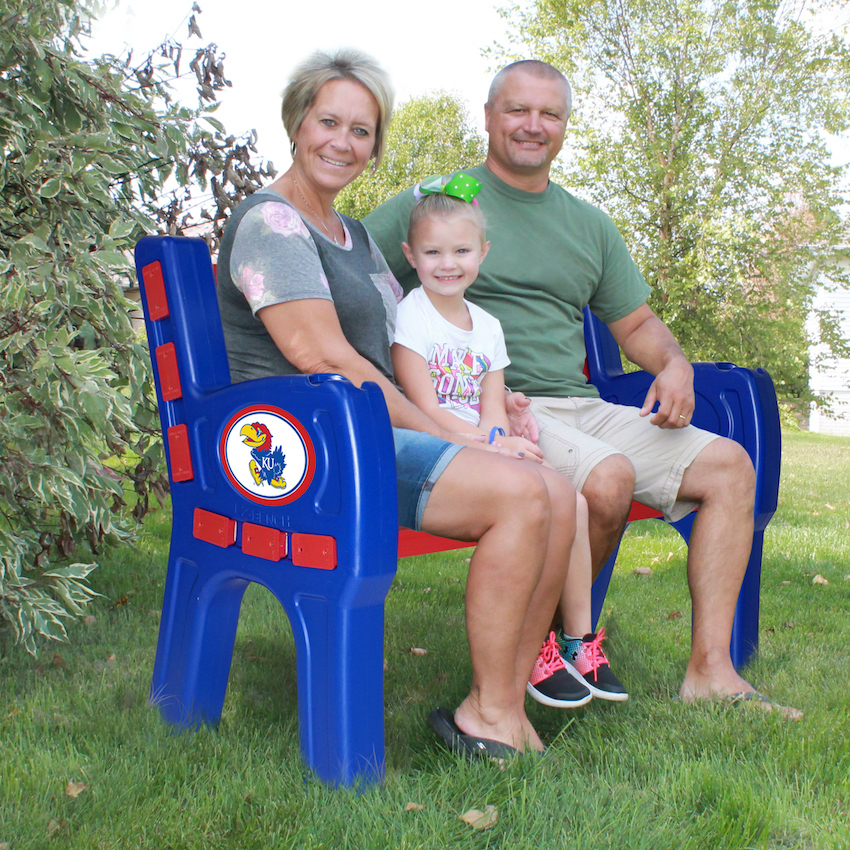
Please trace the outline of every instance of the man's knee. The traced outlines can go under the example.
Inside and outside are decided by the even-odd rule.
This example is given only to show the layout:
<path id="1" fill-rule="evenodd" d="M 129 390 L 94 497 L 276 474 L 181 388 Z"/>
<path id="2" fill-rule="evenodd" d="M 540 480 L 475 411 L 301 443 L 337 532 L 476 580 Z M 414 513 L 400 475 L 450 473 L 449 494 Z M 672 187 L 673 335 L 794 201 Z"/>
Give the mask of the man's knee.
<path id="1" fill-rule="evenodd" d="M 712 497 L 739 500 L 751 504 L 754 499 L 756 480 L 754 468 L 749 455 L 743 447 L 732 439 L 720 438 L 711 442 L 705 447 L 685 473 L 680 491 L 679 497 L 701 501 Z"/>
<path id="2" fill-rule="evenodd" d="M 595 466 L 583 485 L 581 492 L 587 502 L 590 515 L 595 522 L 613 526 L 620 526 L 625 522 L 632 503 L 635 484 L 635 470 L 628 458 L 620 453 L 608 456 Z"/>

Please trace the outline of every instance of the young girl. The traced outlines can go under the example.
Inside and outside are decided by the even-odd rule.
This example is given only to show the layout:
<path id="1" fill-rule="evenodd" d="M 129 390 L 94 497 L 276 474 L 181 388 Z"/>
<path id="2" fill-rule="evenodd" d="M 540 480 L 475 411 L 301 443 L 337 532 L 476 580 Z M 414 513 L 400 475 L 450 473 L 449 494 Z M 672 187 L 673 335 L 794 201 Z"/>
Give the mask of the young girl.
<path id="1" fill-rule="evenodd" d="M 411 212 L 407 241 L 401 247 L 422 284 L 400 303 L 392 354 L 395 377 L 409 399 L 447 430 L 484 436 L 488 441 L 542 458 L 540 448 L 521 437 L 511 435 L 505 404 L 504 368 L 510 363 L 498 319 L 463 298 L 465 291 L 475 280 L 488 250 L 484 217 L 474 198 L 482 186 L 475 179 L 461 173 L 449 178 L 436 176 L 420 183 L 415 190 L 420 199 Z M 560 604 L 562 627 L 558 635 L 553 630 L 541 649 L 526 689 L 537 702 L 556 707 L 579 707 L 594 697 L 619 701 L 629 698 L 625 689 L 612 672 L 601 646 L 605 630 L 591 634 L 590 590 L 592 579 L 586 500 L 577 493 L 577 532 L 571 555 L 568 576 Z"/>

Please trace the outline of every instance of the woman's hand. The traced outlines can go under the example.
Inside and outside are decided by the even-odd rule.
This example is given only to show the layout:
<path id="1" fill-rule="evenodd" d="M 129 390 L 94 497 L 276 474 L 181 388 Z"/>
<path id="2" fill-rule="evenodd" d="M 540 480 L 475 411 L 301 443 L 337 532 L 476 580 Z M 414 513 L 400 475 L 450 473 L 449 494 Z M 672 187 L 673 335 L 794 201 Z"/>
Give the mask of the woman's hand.
<path id="1" fill-rule="evenodd" d="M 540 463 L 544 461 L 543 453 L 537 445 L 520 436 L 502 437 L 496 437 L 492 445 L 509 450 L 520 457 Z"/>

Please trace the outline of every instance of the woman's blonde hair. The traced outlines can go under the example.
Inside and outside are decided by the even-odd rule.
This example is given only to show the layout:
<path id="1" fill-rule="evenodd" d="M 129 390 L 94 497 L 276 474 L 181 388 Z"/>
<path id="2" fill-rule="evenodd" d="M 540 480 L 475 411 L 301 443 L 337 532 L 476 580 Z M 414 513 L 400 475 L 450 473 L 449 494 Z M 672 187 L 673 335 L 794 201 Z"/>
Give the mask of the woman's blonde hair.
<path id="1" fill-rule="evenodd" d="M 291 153 L 295 156 L 296 144 L 294 139 L 306 115 L 312 106 L 321 87 L 332 80 L 344 79 L 359 83 L 371 93 L 378 105 L 378 119 L 372 156 L 373 160 L 372 170 L 376 170 L 384 154 L 387 128 L 392 114 L 394 94 L 388 75 L 370 56 L 351 48 L 342 48 L 333 53 L 317 51 L 301 63 L 295 70 L 282 95 L 281 116 L 285 130 L 290 139 Z"/>

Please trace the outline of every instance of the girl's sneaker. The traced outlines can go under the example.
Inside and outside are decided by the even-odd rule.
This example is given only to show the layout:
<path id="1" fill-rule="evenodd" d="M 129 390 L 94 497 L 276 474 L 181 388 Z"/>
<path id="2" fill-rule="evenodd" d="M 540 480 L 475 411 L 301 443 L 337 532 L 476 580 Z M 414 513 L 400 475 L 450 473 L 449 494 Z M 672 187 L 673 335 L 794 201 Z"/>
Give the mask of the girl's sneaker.
<path id="1" fill-rule="evenodd" d="M 605 636 L 604 627 L 596 633 L 588 634 L 581 638 L 570 638 L 561 632 L 558 641 L 562 657 L 566 670 L 587 687 L 594 697 L 614 701 L 624 701 L 628 699 L 628 694 L 625 688 L 613 673 L 601 645 Z"/>
<path id="2" fill-rule="evenodd" d="M 580 678 L 576 679 L 574 674 L 569 670 L 562 659 L 559 645 L 553 630 L 541 649 L 527 685 L 527 692 L 537 701 L 545 705 L 562 708 L 572 708 L 584 705 L 592 699 L 592 694 L 589 688 Z"/>

